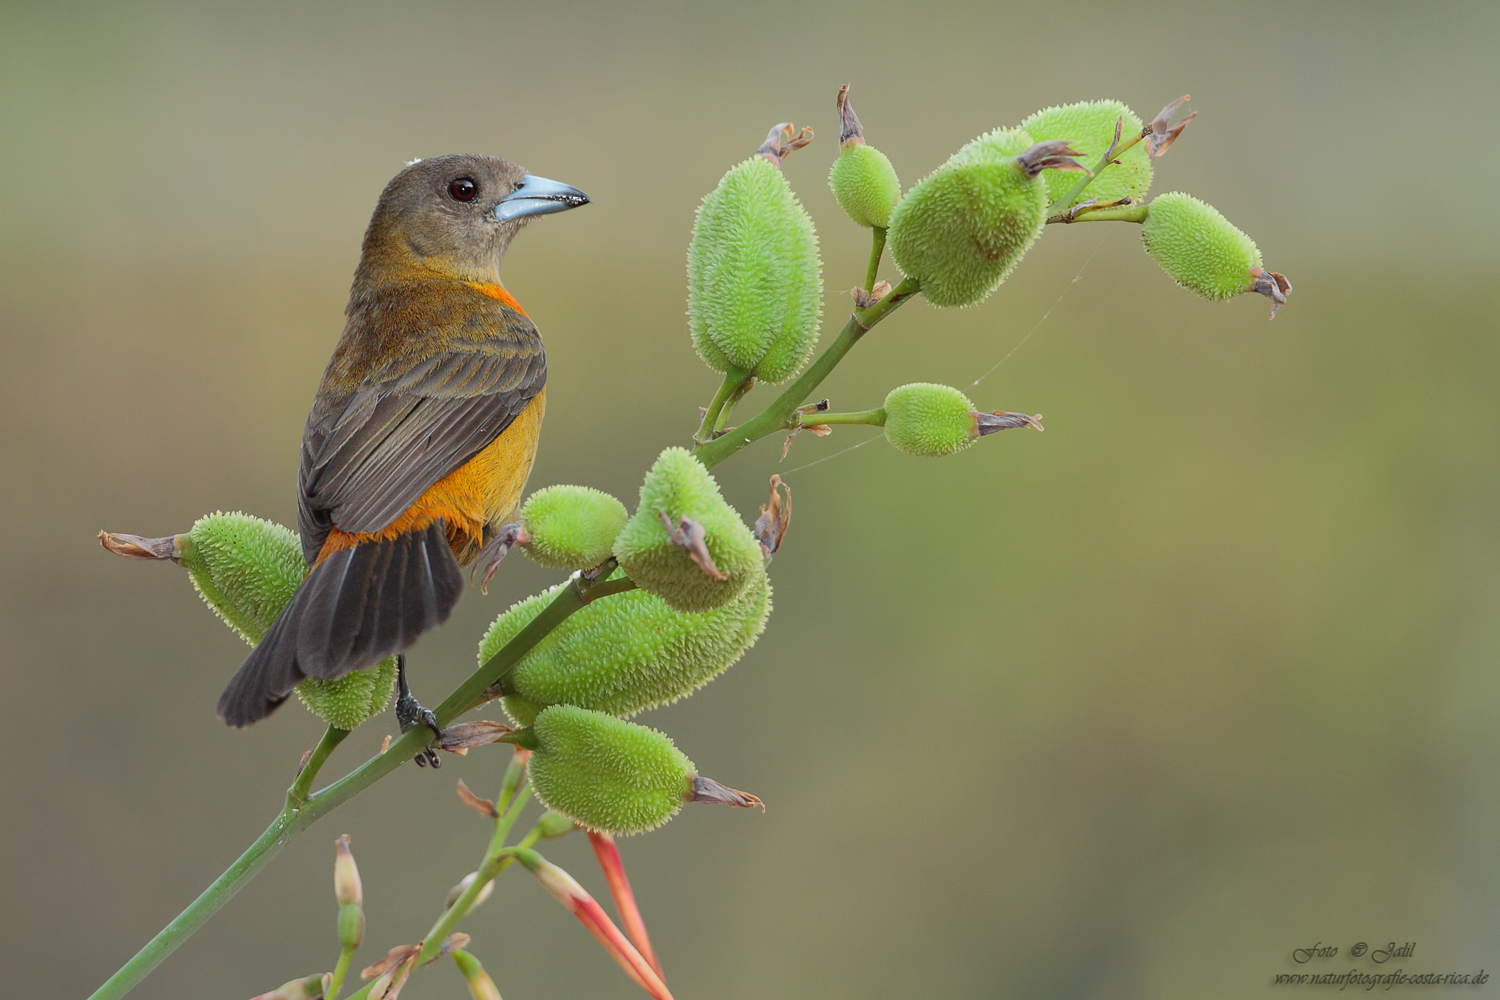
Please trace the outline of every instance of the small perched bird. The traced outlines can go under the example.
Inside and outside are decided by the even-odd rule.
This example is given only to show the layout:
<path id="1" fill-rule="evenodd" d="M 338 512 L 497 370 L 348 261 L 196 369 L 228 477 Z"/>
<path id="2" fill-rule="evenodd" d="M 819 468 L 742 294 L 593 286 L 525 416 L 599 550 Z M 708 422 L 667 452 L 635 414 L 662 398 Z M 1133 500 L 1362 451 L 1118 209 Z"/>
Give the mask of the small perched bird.
<path id="1" fill-rule="evenodd" d="M 298 526 L 309 573 L 221 695 L 217 712 L 230 726 L 243 726 L 268 716 L 305 677 L 336 678 L 408 649 L 422 633 L 446 621 L 464 586 L 460 568 L 477 558 L 495 525 L 516 507 L 533 462 L 545 403 L 546 358 L 541 339 L 529 317 L 500 282 L 498 267 L 511 239 L 533 218 L 589 203 L 576 188 L 532 175 L 505 159 L 475 155 L 448 155 L 413 162 L 393 178 L 382 193 L 367 230 L 346 311 L 346 326 L 320 383 L 304 430 L 298 479 Z M 397 714 L 404 731 L 421 722 L 437 731 L 436 719 L 410 695 L 402 656 Z"/>

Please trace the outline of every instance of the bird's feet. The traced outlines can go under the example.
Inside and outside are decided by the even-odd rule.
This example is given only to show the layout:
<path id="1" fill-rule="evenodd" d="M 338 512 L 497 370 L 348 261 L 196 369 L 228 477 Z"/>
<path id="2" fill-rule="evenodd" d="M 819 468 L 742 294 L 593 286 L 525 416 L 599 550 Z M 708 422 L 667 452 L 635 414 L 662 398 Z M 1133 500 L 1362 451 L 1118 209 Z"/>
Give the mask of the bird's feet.
<path id="1" fill-rule="evenodd" d="M 398 697 L 394 708 L 400 729 L 404 733 L 419 725 L 427 726 L 437 738 L 441 738 L 442 731 L 433 712 L 418 702 L 412 694 L 407 681 L 404 654 L 398 656 Z M 441 761 L 434 747 L 426 746 L 413 758 L 419 767 L 429 765 L 435 769 L 441 767 Z"/>

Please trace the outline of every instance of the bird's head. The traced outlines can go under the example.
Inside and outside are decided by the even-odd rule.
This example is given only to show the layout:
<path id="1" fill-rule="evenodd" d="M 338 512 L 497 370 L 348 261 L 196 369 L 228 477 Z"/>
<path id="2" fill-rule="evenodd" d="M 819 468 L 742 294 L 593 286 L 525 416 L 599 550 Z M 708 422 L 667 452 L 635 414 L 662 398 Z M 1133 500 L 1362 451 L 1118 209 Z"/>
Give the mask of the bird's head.
<path id="1" fill-rule="evenodd" d="M 496 282 L 501 258 L 514 235 L 533 218 L 590 203 L 587 196 L 571 186 L 526 173 L 523 168 L 507 160 L 483 155 L 453 154 L 414 161 L 392 179 L 382 193 L 366 233 L 356 284 L 415 277 L 429 271 L 450 278 Z"/>

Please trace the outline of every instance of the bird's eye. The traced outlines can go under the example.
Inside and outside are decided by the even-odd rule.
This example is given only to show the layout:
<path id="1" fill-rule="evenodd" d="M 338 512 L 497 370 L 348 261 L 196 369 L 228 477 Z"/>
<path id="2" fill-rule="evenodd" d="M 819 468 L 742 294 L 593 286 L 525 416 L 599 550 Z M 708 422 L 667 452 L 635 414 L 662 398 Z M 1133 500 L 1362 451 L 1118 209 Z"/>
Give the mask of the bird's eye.
<path id="1" fill-rule="evenodd" d="M 461 177 L 450 182 L 448 189 L 450 196 L 460 202 L 467 202 L 472 200 L 477 193 L 477 184 L 470 177 Z"/>

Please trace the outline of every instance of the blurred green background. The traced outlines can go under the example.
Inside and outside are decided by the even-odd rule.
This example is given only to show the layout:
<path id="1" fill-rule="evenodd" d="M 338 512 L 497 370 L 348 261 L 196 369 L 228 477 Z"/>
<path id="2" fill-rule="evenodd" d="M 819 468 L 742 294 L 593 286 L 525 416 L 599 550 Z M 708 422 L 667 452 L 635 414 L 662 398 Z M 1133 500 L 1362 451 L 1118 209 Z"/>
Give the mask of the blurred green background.
<path id="1" fill-rule="evenodd" d="M 242 509 L 293 524 L 297 444 L 311 394 L 335 339 L 364 224 L 384 182 L 410 158 L 460 150 L 501 154 L 588 191 L 595 205 L 533 226 L 513 247 L 504 276 L 548 339 L 550 408 L 532 483 L 585 482 L 630 500 L 651 457 L 688 436 L 716 383 L 687 346 L 683 259 L 696 201 L 779 120 L 813 124 L 819 139 L 785 169 L 821 229 L 829 327 L 839 324 L 869 246 L 827 192 L 839 83 L 909 185 L 973 135 L 1051 103 L 1110 95 L 1147 115 L 1185 91 L 1201 116 L 1158 167 L 1157 190 L 1191 190 L 1250 232 L 1297 290 L 1274 324 L 1259 297 L 1209 305 L 1172 286 L 1124 224 L 1050 230 L 1012 281 L 982 307 L 952 313 L 913 304 L 862 345 L 825 387 L 839 408 L 873 407 L 892 385 L 916 379 L 968 384 L 1036 332 L 970 394 L 980 406 L 1044 413 L 1048 432 L 1001 434 L 946 462 L 905 458 L 881 442 L 799 469 L 871 435 L 859 427 L 798 441 L 784 465 L 768 440 L 722 468 L 727 496 L 749 515 L 780 468 L 797 494 L 790 541 L 771 567 L 778 607 L 765 638 L 740 665 L 692 700 L 650 714 L 709 775 L 765 797 L 766 814 L 699 807 L 622 849 L 677 997 L 1261 997 L 1277 972 L 1349 968 L 1291 963 L 1294 947 L 1416 941 L 1408 973 L 1500 966 L 1499 529 L 1499 214 L 1483 180 L 1500 154 L 1489 108 L 1500 89 L 1500 9 L 1489 3 L 780 5 L 6 3 L 0 12 L 0 496 L 8 521 L 0 581 L 0 670 L 11 749 L 0 777 L 0 923 L 6 996 L 84 997 L 259 834 L 320 726 L 295 703 L 248 732 L 226 731 L 212 706 L 246 649 L 199 604 L 181 570 L 107 557 L 94 532 L 173 533 L 211 509 Z M 243 998 L 333 962 L 332 838 L 349 831 L 365 878 L 369 935 L 362 962 L 426 931 L 447 889 L 477 861 L 488 833 L 452 792 L 455 777 L 493 796 L 505 755 L 478 751 L 435 774 L 405 767 L 303 837 L 141 987 L 138 996 Z M 528 877 L 512 871 L 466 928 L 507 998 L 640 995 L 583 930 Z M 475 593 L 412 656 L 417 691 L 434 702 L 472 669 L 474 641 L 495 613 L 554 578 L 512 557 L 486 599 Z M 350 768 L 396 727 L 388 714 L 352 736 L 327 773 Z M 586 842 L 575 836 L 547 853 L 603 894 Z M 460 997 L 459 977 L 443 968 L 415 975 L 404 997 Z"/>

